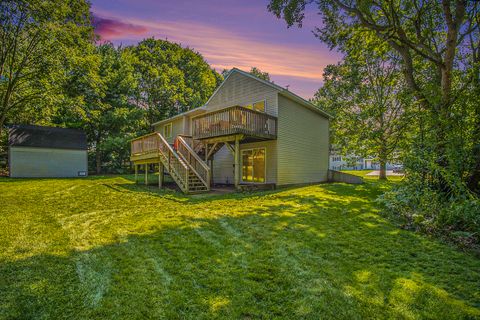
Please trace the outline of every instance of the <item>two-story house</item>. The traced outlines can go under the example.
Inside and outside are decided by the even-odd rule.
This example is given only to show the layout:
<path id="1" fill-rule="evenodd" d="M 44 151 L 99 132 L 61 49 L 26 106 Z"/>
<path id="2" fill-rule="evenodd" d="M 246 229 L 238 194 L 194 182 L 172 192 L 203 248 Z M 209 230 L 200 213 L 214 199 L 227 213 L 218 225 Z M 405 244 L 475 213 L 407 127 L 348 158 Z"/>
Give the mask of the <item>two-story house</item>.
<path id="1" fill-rule="evenodd" d="M 329 115 L 325 112 L 288 90 L 273 83 L 258 78 L 246 72 L 233 68 L 205 105 L 153 124 L 154 133 L 136 139 L 131 142 L 131 159 L 137 172 L 138 166 L 154 163 L 159 164 L 159 184 L 162 184 L 164 171 L 168 172 L 183 191 L 188 193 L 209 191 L 212 184 L 231 184 L 238 188 L 244 184 L 269 184 L 277 186 L 320 182 L 327 181 L 329 162 Z"/>

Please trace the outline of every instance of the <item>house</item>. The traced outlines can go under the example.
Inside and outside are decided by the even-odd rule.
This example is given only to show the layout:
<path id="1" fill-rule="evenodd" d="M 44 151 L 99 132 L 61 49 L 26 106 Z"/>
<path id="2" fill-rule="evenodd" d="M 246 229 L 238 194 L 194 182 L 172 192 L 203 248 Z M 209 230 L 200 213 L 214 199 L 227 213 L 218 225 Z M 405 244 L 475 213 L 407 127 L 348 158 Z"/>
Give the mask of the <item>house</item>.
<path id="1" fill-rule="evenodd" d="M 8 144 L 9 148 L 8 159 L 10 177 L 75 177 L 87 175 L 87 142 L 85 133 L 81 130 L 61 128 L 26 125 L 17 125 L 11 127 L 9 130 Z"/>
<path id="2" fill-rule="evenodd" d="M 364 163 L 363 158 L 356 156 L 352 155 L 344 156 L 336 152 L 331 152 L 330 155 L 329 165 L 329 169 L 338 171 L 343 170 L 360 170 L 364 169 Z"/>
<path id="3" fill-rule="evenodd" d="M 364 158 L 351 154 L 343 156 L 337 152 L 331 150 L 330 154 L 329 169 L 338 171 L 343 170 L 380 170 L 380 165 L 377 158 L 373 157 Z M 387 170 L 392 170 L 400 165 L 398 161 L 394 163 L 388 162 L 386 165 Z"/>
<path id="4" fill-rule="evenodd" d="M 204 105 L 153 124 L 154 133 L 136 139 L 131 142 L 131 158 L 137 174 L 139 165 L 159 164 L 160 184 L 162 184 L 164 170 L 168 172 L 183 191 L 187 193 L 209 191 L 212 184 L 232 184 L 237 188 L 247 185 L 279 186 L 320 182 L 327 181 L 329 162 L 329 121 L 330 115 L 286 89 L 275 84 L 258 78 L 244 71 L 234 68 Z M 145 170 L 146 177 L 148 181 L 148 170 Z"/>

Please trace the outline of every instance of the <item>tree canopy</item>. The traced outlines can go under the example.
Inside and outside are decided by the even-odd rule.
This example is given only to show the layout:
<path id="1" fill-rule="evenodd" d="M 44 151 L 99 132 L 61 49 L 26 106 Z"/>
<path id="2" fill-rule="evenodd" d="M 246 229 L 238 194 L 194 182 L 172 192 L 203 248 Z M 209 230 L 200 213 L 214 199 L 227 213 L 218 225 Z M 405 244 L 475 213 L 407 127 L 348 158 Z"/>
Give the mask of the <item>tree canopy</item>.
<path id="1" fill-rule="evenodd" d="M 468 236 L 478 239 L 478 218 L 480 214 L 479 196 L 480 192 L 480 108 L 478 102 L 480 91 L 480 55 L 479 2 L 459 0 L 427 1 L 417 0 L 378 1 L 368 0 L 270 0 L 268 7 L 276 16 L 285 20 L 288 26 L 302 26 L 307 6 L 316 4 L 321 20 L 313 32 L 319 39 L 344 54 L 346 58 L 364 56 L 370 49 L 377 53 L 386 52 L 385 63 L 391 65 L 398 63 L 406 92 L 414 98 L 409 109 L 413 113 L 403 160 L 406 171 L 406 181 L 385 198 L 391 212 L 396 212 L 406 219 L 407 223 L 422 228 L 450 233 L 454 230 L 466 231 Z"/>
<path id="2" fill-rule="evenodd" d="M 72 63 L 88 51 L 93 39 L 93 29 L 90 23 L 88 2 L 84 0 L 28 0 L 6 0 L 0 2 L 0 118 L 0 134 L 5 122 L 28 120 L 35 112 L 25 112 L 37 107 L 38 103 L 44 105 L 55 100 L 56 95 L 61 93 L 61 87 L 65 78 L 65 66 Z"/>
<path id="3" fill-rule="evenodd" d="M 403 140 L 411 122 L 411 114 L 410 110 L 411 99 L 404 89 L 404 83 L 399 75 L 400 71 L 398 65 L 392 61 L 386 62 L 382 57 L 372 52 L 369 52 L 363 56 L 349 57 L 337 65 L 328 65 L 324 71 L 324 84 L 317 92 L 312 102 L 333 115 L 331 122 L 332 137 L 331 142 L 334 147 L 345 155 L 355 155 L 359 157 L 377 158 L 380 164 L 380 179 L 386 179 L 386 163 L 398 160 Z"/>
<path id="4" fill-rule="evenodd" d="M 142 41 L 137 45 L 126 48 L 132 55 L 135 72 L 139 75 L 139 84 L 136 95 L 138 104 L 147 110 L 148 121 L 152 123 L 186 110 L 201 106 L 209 97 L 219 84 L 222 78 L 204 59 L 199 53 L 187 48 L 183 48 L 178 44 L 156 39 L 150 38 Z"/>

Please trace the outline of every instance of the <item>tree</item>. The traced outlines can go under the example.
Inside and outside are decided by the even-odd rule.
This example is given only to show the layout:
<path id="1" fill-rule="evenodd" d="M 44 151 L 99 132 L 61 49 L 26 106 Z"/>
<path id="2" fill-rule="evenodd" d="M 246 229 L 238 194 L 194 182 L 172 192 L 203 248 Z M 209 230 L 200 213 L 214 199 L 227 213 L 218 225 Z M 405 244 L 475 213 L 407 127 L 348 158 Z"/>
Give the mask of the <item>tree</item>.
<path id="1" fill-rule="evenodd" d="M 344 154 L 356 154 L 364 157 L 374 155 L 378 158 L 380 165 L 380 179 L 386 179 L 386 163 L 394 159 L 397 155 L 409 121 L 406 106 L 409 105 L 408 98 L 404 91 L 404 85 L 399 74 L 398 65 L 391 61 L 389 62 L 371 52 L 361 57 L 347 57 L 342 63 L 327 66 L 324 72 L 324 84 L 317 92 L 312 102 L 334 115 L 331 124 L 333 144 L 342 149 Z"/>
<path id="2" fill-rule="evenodd" d="M 381 41 L 389 46 L 390 50 L 401 57 L 403 76 L 411 94 L 415 97 L 421 116 L 418 120 L 421 128 L 415 144 L 417 159 L 416 172 L 421 171 L 425 184 L 436 189 L 447 197 L 453 192 L 459 193 L 473 191 L 480 192 L 480 158 L 475 153 L 477 149 L 469 147 L 478 143 L 480 137 L 475 127 L 463 125 L 480 116 L 478 108 L 471 106 L 459 106 L 459 99 L 466 94 L 465 89 L 471 85 L 475 74 L 471 68 L 478 63 L 478 15 L 479 3 L 475 1 L 423 1 L 419 0 L 393 1 L 320 0 L 314 1 L 282 0 L 270 0 L 269 8 L 276 16 L 284 18 L 289 26 L 302 24 L 305 6 L 314 2 L 318 5 L 323 25 L 315 30 L 316 35 L 331 47 L 347 52 L 352 38 L 360 39 L 359 35 L 364 35 L 367 40 L 372 36 L 375 41 Z M 458 165 L 459 146 L 463 157 L 461 163 L 475 162 L 470 166 Z M 462 191 L 458 187 L 467 181 L 474 181 L 467 184 L 467 190 Z M 372 47 L 373 42 L 363 41 L 365 47 Z M 460 127 L 467 131 L 462 133 L 468 140 L 460 136 Z"/>
<path id="3" fill-rule="evenodd" d="M 260 70 L 260 69 L 256 67 L 252 67 L 249 73 L 261 79 L 268 81 L 270 81 L 270 76 L 268 72 L 264 72 Z"/>
<path id="4" fill-rule="evenodd" d="M 81 53 L 84 47 L 88 45 L 93 36 L 89 18 L 89 4 L 84 0 L 71 0 L 67 1 L 55 0 L 4 0 L 0 4 L 0 136 L 3 127 L 9 117 L 17 117 L 37 103 L 53 100 L 57 91 L 62 84 L 64 73 L 63 66 L 65 61 L 71 59 Z"/>
<path id="5" fill-rule="evenodd" d="M 260 68 L 255 67 L 251 67 L 249 73 L 259 78 L 267 81 L 271 81 L 270 76 L 268 72 L 264 72 L 259 69 Z M 222 73 L 223 78 L 224 78 L 229 74 L 230 70 L 228 69 L 223 69 L 221 75 Z"/>
<path id="6" fill-rule="evenodd" d="M 134 97 L 138 83 L 133 66 L 133 58 L 130 52 L 122 48 L 116 48 L 111 44 L 107 44 L 96 46 L 95 53 L 91 58 L 93 63 L 84 65 L 86 69 L 78 69 L 71 72 L 72 76 L 71 81 L 65 89 L 69 96 L 66 105 L 55 121 L 60 124 L 72 127 L 80 127 L 86 131 L 89 143 L 90 149 L 94 154 L 95 169 L 97 174 L 102 172 L 102 164 L 109 163 L 111 168 L 120 170 L 124 162 L 128 160 L 129 152 L 129 140 L 142 133 L 142 129 L 147 127 L 144 122 L 144 110 L 134 105 Z M 84 77 L 85 73 L 91 76 Z"/>
<path id="7" fill-rule="evenodd" d="M 128 47 L 126 51 L 130 51 L 134 58 L 134 67 L 139 76 L 139 86 L 137 92 L 137 103 L 147 109 L 148 122 L 152 123 L 186 110 L 200 106 L 204 104 L 216 88 L 221 80 L 221 76 L 209 66 L 200 54 L 188 48 L 183 48 L 178 44 L 151 38 L 142 41 L 136 46 Z"/>

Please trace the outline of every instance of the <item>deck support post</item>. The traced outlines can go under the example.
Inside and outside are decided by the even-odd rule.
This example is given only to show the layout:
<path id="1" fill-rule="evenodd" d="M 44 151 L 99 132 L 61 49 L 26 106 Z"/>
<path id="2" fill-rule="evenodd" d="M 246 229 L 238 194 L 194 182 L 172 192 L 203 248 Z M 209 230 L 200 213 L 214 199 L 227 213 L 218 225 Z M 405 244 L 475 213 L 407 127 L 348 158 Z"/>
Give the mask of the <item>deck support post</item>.
<path id="1" fill-rule="evenodd" d="M 240 178 L 240 155 L 239 142 L 239 138 L 237 135 L 235 138 L 234 158 L 234 178 L 235 188 L 237 189 L 239 188 Z"/>
<path id="2" fill-rule="evenodd" d="M 214 163 L 213 156 L 210 161 L 210 181 L 208 183 L 211 185 L 209 186 L 213 186 L 213 161 Z"/>
<path id="3" fill-rule="evenodd" d="M 209 161 L 208 160 L 208 143 L 206 143 L 205 146 L 205 162 Z"/>
<path id="4" fill-rule="evenodd" d="M 148 185 L 148 165 L 146 162 L 145 167 L 145 185 Z"/>
<path id="5" fill-rule="evenodd" d="M 138 165 L 136 164 L 134 164 L 135 178 L 135 182 L 137 185 L 138 181 Z"/>
<path id="6" fill-rule="evenodd" d="M 160 161 L 159 163 L 159 169 L 158 184 L 159 188 L 162 188 L 163 184 L 164 176 L 164 167 L 162 163 Z"/>

